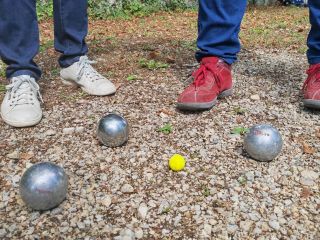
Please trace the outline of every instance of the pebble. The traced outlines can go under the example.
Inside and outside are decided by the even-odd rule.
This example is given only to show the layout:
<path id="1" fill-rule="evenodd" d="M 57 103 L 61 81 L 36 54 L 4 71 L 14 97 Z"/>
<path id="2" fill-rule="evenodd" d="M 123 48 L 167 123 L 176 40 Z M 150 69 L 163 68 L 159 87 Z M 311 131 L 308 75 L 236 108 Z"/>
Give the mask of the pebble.
<path id="1" fill-rule="evenodd" d="M 144 203 L 140 204 L 140 205 L 138 209 L 138 216 L 143 219 L 145 219 L 147 215 L 148 211 L 148 208 L 146 204 Z"/>
<path id="2" fill-rule="evenodd" d="M 17 160 L 20 159 L 20 154 L 18 150 L 16 150 L 11 153 L 7 154 L 7 156 L 8 158 Z"/>
<path id="3" fill-rule="evenodd" d="M 81 133 L 85 131 L 85 128 L 82 126 L 78 127 L 76 127 L 75 130 L 76 133 Z"/>
<path id="4" fill-rule="evenodd" d="M 129 184 L 124 184 L 121 188 L 120 192 L 121 191 L 123 193 L 130 193 L 134 192 L 134 188 Z"/>
<path id="5" fill-rule="evenodd" d="M 49 130 L 48 130 L 43 134 L 46 136 L 52 136 L 56 134 L 56 131 L 51 129 Z"/>
<path id="6" fill-rule="evenodd" d="M 143 230 L 141 228 L 137 228 L 134 232 L 135 237 L 138 239 L 139 239 L 143 238 L 143 234 L 144 234 Z"/>
<path id="7" fill-rule="evenodd" d="M 311 186 L 315 184 L 315 182 L 319 176 L 320 175 L 316 172 L 311 170 L 303 170 L 301 173 L 300 183 L 303 185 L 307 186 Z"/>
<path id="8" fill-rule="evenodd" d="M 253 222 L 248 220 L 246 221 L 241 221 L 240 224 L 240 228 L 246 232 L 248 232 L 250 229 L 253 223 Z"/>
<path id="9" fill-rule="evenodd" d="M 75 128 L 73 127 L 69 127 L 71 128 L 64 128 L 63 130 L 63 134 L 69 135 L 74 133 L 75 132 Z"/>
<path id="10" fill-rule="evenodd" d="M 7 232 L 6 231 L 5 229 L 0 229 L 0 237 L 5 237 Z"/>
<path id="11" fill-rule="evenodd" d="M 108 195 L 104 197 L 101 201 L 101 202 L 105 207 L 109 207 L 110 206 L 112 202 L 112 198 Z"/>
<path id="12" fill-rule="evenodd" d="M 277 230 L 281 229 L 280 228 L 280 225 L 278 221 L 274 220 L 270 220 L 269 222 L 269 226 L 274 229 Z"/>
<path id="13" fill-rule="evenodd" d="M 255 95 L 251 95 L 250 99 L 255 100 L 260 100 L 260 96 L 256 94 Z"/>

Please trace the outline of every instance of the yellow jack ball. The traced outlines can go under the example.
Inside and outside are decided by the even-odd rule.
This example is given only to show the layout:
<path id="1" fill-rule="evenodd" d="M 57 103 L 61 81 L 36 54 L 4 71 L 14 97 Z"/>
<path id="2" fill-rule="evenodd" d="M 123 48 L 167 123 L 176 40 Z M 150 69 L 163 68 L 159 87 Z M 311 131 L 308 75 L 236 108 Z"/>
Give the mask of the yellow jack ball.
<path id="1" fill-rule="evenodd" d="M 186 162 L 186 161 L 183 156 L 182 156 L 178 154 L 174 154 L 169 160 L 169 166 L 171 170 L 176 171 L 180 171 L 184 169 Z"/>

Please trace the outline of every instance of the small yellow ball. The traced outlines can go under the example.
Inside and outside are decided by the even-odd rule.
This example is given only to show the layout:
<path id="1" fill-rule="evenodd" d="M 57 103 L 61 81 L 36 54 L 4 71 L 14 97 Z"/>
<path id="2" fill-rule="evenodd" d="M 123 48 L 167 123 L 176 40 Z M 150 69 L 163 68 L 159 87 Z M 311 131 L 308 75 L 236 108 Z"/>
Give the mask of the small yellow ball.
<path id="1" fill-rule="evenodd" d="M 176 171 L 180 171 L 184 169 L 186 162 L 186 161 L 183 156 L 182 156 L 178 154 L 174 154 L 169 160 L 169 166 L 171 170 Z"/>

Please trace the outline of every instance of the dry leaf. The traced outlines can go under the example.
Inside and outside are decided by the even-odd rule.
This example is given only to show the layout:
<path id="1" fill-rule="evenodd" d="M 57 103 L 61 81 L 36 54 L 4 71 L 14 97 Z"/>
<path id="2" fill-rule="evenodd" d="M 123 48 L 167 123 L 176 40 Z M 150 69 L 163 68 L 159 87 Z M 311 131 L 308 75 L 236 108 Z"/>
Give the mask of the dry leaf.
<path id="1" fill-rule="evenodd" d="M 162 109 L 158 111 L 159 115 L 160 113 L 164 113 L 164 114 L 173 116 L 175 114 L 171 111 L 166 109 Z"/>
<path id="2" fill-rule="evenodd" d="M 304 187 L 301 192 L 300 197 L 303 198 L 307 198 L 311 196 L 312 194 L 312 193 L 309 188 Z"/>
<path id="3" fill-rule="evenodd" d="M 314 154 L 315 153 L 315 149 L 307 144 L 308 143 L 302 142 L 303 152 L 307 154 Z"/>
<path id="4" fill-rule="evenodd" d="M 32 158 L 33 156 L 34 158 L 34 154 L 31 152 L 27 152 L 29 153 L 22 153 L 20 154 L 20 158 L 23 160 L 28 160 Z"/>

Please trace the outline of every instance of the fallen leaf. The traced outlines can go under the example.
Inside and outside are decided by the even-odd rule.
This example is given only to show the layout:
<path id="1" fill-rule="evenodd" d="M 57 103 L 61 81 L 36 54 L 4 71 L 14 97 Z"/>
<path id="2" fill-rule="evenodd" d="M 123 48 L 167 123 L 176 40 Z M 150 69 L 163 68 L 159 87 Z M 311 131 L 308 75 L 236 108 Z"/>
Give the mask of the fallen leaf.
<path id="1" fill-rule="evenodd" d="M 164 113 L 164 114 L 173 116 L 175 114 L 171 111 L 166 109 L 162 109 L 157 112 L 159 113 Z"/>
<path id="2" fill-rule="evenodd" d="M 22 153 L 20 154 L 20 158 L 23 160 L 28 160 L 32 158 L 33 156 L 34 158 L 34 154 L 31 152 L 27 152 L 29 153 Z"/>
<path id="3" fill-rule="evenodd" d="M 312 193 L 309 188 L 304 187 L 301 192 L 300 197 L 303 198 L 307 198 L 311 196 L 312 194 Z"/>
<path id="4" fill-rule="evenodd" d="M 306 143 L 304 142 L 302 142 L 303 152 L 307 154 L 314 154 L 315 153 L 315 149 Z"/>

